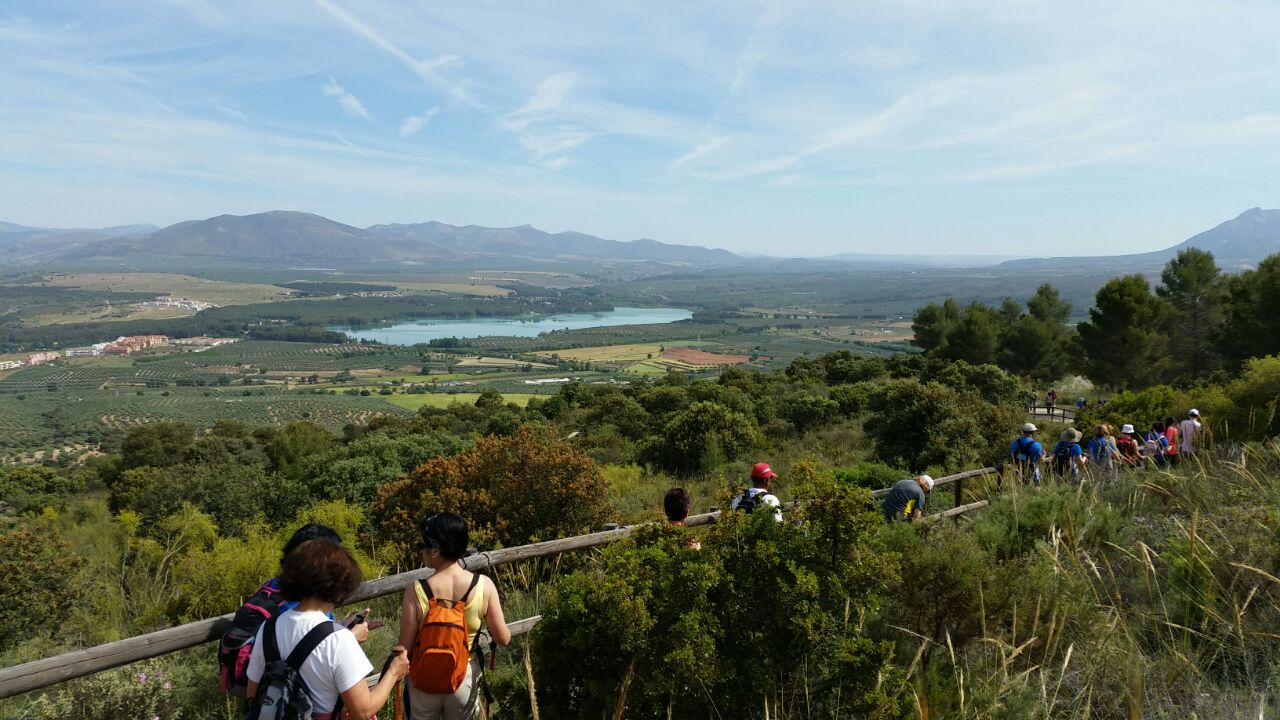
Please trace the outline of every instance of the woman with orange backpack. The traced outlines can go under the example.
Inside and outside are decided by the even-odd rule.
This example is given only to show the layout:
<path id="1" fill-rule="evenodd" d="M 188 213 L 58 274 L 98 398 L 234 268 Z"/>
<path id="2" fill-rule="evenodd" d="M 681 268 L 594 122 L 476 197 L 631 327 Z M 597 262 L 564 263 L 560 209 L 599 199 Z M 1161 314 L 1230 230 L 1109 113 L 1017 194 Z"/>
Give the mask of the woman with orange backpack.
<path id="1" fill-rule="evenodd" d="M 455 513 L 441 513 L 428 517 L 420 526 L 421 541 L 418 546 L 424 566 L 434 571 L 431 576 L 407 587 L 402 601 L 399 642 L 409 649 L 410 668 L 405 698 L 405 715 L 412 720 L 469 720 L 476 717 L 484 660 L 478 638 L 482 623 L 486 625 L 494 642 L 505 647 L 511 640 L 496 587 L 488 577 L 466 571 L 458 562 L 466 553 L 469 537 L 465 520 Z"/>

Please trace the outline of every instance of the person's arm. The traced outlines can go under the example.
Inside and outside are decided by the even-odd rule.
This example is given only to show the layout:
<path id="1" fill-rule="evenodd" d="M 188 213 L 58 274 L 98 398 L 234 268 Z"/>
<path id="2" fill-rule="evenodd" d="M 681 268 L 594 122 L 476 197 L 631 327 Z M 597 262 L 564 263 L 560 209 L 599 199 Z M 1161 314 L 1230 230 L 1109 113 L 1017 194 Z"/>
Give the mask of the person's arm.
<path id="1" fill-rule="evenodd" d="M 418 602 L 416 582 L 406 587 L 403 597 L 400 615 L 398 644 L 405 648 L 412 648 L 421 622 L 421 610 Z"/>
<path id="2" fill-rule="evenodd" d="M 251 700 L 255 697 L 258 686 L 265 669 L 264 647 L 262 638 L 266 622 L 258 630 L 246 670 L 246 676 L 248 680 L 246 688 L 246 699 Z"/>
<path id="3" fill-rule="evenodd" d="M 488 577 L 484 577 L 483 581 L 486 585 L 487 604 L 485 614 L 485 621 L 490 635 L 495 642 L 504 647 L 510 644 L 512 637 L 510 630 L 507 626 L 496 584 Z"/>
<path id="4" fill-rule="evenodd" d="M 399 645 L 393 648 L 393 659 L 375 687 L 370 689 L 363 677 L 359 679 L 348 689 L 340 693 L 348 720 L 368 720 L 386 705 L 396 684 L 408 674 L 409 664 L 406 648 Z"/>
<path id="5" fill-rule="evenodd" d="M 923 515 L 922 509 L 920 507 L 916 507 L 912 512 L 911 519 L 913 522 L 921 519 Z"/>

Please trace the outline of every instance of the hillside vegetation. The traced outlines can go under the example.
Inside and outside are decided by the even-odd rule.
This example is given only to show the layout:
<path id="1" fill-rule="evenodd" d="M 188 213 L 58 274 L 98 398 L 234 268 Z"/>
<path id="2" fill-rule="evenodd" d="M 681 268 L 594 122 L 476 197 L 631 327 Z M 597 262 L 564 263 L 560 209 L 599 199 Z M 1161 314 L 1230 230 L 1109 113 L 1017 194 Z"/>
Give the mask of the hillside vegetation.
<path id="1" fill-rule="evenodd" d="M 1088 468 L 1078 481 L 1022 487 L 1012 472 L 965 484 L 961 502 L 990 498 L 990 506 L 954 520 L 887 526 L 868 492 L 923 470 L 935 475 L 1004 462 L 1040 364 L 1011 372 L 996 331 L 994 358 L 949 356 L 990 310 L 968 307 L 956 323 L 941 305 L 937 323 L 918 335 L 924 354 L 866 357 L 843 351 L 795 359 L 778 371 L 732 369 L 701 379 L 676 372 L 627 384 L 567 382 L 554 394 L 514 404 L 491 387 L 464 403 L 351 422 L 337 431 L 308 420 L 255 425 L 235 420 L 149 423 L 130 428 L 80 465 L 0 467 L 4 530 L 0 534 L 0 664 L 9 665 L 229 611 L 276 570 L 279 548 L 294 529 L 311 520 L 337 528 L 370 578 L 413 567 L 413 522 L 434 511 L 457 510 L 468 518 L 478 550 L 501 548 L 659 518 L 662 494 L 673 485 L 689 489 L 694 510 L 727 506 L 756 460 L 767 460 L 782 474 L 774 492 L 798 505 L 778 524 L 766 513 L 736 515 L 692 533 L 659 523 L 605 549 L 493 567 L 510 619 L 544 615 L 491 674 L 502 718 L 553 717 L 920 718 L 1245 718 L 1273 714 L 1280 663 L 1274 629 L 1280 617 L 1280 449 L 1272 426 L 1280 385 L 1280 357 L 1224 354 L 1204 377 L 1188 377 L 1181 344 L 1164 341 L 1148 347 L 1153 380 L 1129 383 L 1113 373 L 1109 401 L 1082 414 L 1079 423 L 1146 423 L 1199 406 L 1208 431 L 1194 460 L 1170 467 Z M 41 718 L 236 717 L 236 707 L 217 692 L 212 650 L 206 646 L 2 702 L 0 714 Z M 1070 368 L 1104 358 L 1072 332 L 1063 306 L 1047 288 L 1003 317 L 1012 326 L 1037 323 Z M 1229 308 L 1265 308 L 1265 274 L 1228 283 Z M 1181 311 L 1173 293 L 1147 293 L 1162 319 Z M 394 633 L 379 630 L 365 647 L 371 658 L 384 655 Z M 927 502 L 930 514 L 949 508 L 956 498 L 941 488 Z M 374 617 L 396 618 L 395 597 L 375 602 Z M 1101 293 L 1093 326 L 1110 317 Z M 1183 340 L 1174 323 L 1161 337 Z"/>

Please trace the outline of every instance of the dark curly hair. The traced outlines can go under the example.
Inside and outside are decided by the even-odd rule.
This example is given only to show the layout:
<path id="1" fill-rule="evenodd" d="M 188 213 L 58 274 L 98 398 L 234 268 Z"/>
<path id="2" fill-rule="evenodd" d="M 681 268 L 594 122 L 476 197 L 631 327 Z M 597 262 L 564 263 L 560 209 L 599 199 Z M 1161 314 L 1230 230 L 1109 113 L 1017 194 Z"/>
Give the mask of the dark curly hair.
<path id="1" fill-rule="evenodd" d="M 307 598 L 316 598 L 339 606 L 363 584 L 362 572 L 351 552 L 340 545 L 324 540 L 312 540 L 302 544 L 285 557 L 279 578 L 281 593 L 286 600 L 297 602 Z"/>
<path id="2" fill-rule="evenodd" d="M 342 540 L 338 533 L 331 528 L 315 523 L 308 523 L 296 531 L 282 549 L 281 564 L 283 565 L 284 559 L 295 549 L 309 540 L 324 540 L 336 544 L 341 544 Z"/>
<path id="3" fill-rule="evenodd" d="M 469 542 L 469 533 L 465 519 L 455 513 L 446 512 L 433 515 L 425 519 L 420 525 L 421 543 L 420 547 L 438 549 L 442 557 L 450 560 L 458 560 L 466 555 Z"/>

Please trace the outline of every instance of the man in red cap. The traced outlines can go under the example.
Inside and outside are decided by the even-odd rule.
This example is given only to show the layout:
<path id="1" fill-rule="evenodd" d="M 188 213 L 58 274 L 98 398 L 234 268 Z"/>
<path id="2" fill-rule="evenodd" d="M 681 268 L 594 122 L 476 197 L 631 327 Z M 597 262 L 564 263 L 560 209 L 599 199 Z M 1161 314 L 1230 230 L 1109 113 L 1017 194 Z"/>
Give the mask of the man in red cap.
<path id="1" fill-rule="evenodd" d="M 773 480 L 778 476 L 767 463 L 758 463 L 753 466 L 751 477 L 752 486 L 734 499 L 731 504 L 731 509 L 753 512 L 758 506 L 765 505 L 772 507 L 775 520 L 782 521 L 781 504 L 778 498 L 770 492 Z"/>

